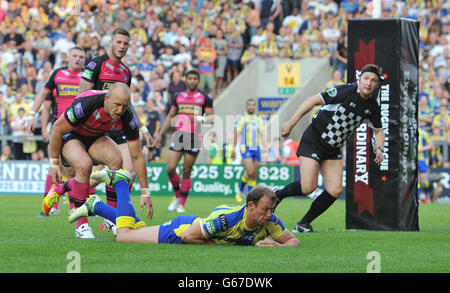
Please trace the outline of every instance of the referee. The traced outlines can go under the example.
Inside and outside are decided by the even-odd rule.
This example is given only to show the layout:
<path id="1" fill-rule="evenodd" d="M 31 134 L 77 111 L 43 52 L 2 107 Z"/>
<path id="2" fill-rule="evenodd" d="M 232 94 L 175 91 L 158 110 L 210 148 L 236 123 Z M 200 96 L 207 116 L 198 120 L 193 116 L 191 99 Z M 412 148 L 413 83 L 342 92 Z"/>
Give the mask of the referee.
<path id="1" fill-rule="evenodd" d="M 339 86 L 307 98 L 301 105 L 289 121 L 282 125 L 281 130 L 282 137 L 287 137 L 298 121 L 316 105 L 323 105 L 314 117 L 311 123 L 302 136 L 297 152 L 300 163 L 300 181 L 293 182 L 276 192 L 278 204 L 286 196 L 294 196 L 307 195 L 313 192 L 317 186 L 319 172 L 321 172 L 325 183 L 325 190 L 315 199 L 307 213 L 295 226 L 293 232 L 312 232 L 311 222 L 328 209 L 341 194 L 343 189 L 342 185 L 343 175 L 342 157 L 341 148 L 345 143 L 347 139 L 362 123 L 367 121 L 370 127 L 373 128 L 376 146 L 374 147 L 375 161 L 378 165 L 384 160 L 383 149 L 385 135 L 382 127 L 380 109 L 376 100 L 382 77 L 381 69 L 377 65 L 369 64 L 363 67 L 358 82 Z"/>

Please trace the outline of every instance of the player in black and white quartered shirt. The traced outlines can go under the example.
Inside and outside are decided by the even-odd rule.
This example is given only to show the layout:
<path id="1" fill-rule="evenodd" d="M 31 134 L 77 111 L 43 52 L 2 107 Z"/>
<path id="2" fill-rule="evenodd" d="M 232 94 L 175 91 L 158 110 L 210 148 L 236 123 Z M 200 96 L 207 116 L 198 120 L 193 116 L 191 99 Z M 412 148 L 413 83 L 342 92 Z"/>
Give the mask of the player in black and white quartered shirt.
<path id="1" fill-rule="evenodd" d="M 343 172 L 341 148 L 349 137 L 362 123 L 367 121 L 369 126 L 373 128 L 376 145 L 374 149 L 376 163 L 381 163 L 384 158 L 382 149 L 384 144 L 385 135 L 382 127 L 380 109 L 376 99 L 378 90 L 380 86 L 382 77 L 380 68 L 376 65 L 368 64 L 362 68 L 359 82 L 340 86 L 312 96 L 306 99 L 287 123 L 282 125 L 281 134 L 285 137 L 289 136 L 292 129 L 302 117 L 317 105 L 323 105 L 315 115 L 310 125 L 303 134 L 297 152 L 300 162 L 300 173 L 301 181 L 292 182 L 283 189 L 276 191 L 278 203 L 287 196 L 307 195 L 313 192 L 317 186 L 319 171 L 322 174 L 326 188 L 315 200 L 302 220 L 295 225 L 294 232 L 312 232 L 311 222 L 330 207 L 341 194 L 343 189 L 342 184 Z"/>

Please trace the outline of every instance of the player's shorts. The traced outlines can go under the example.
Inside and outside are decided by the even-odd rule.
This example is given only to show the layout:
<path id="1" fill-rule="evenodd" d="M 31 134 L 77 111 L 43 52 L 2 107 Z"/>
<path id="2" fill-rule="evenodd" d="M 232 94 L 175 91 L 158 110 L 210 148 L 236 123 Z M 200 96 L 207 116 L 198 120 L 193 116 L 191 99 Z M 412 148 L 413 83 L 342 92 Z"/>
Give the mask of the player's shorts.
<path id="1" fill-rule="evenodd" d="M 427 162 L 424 160 L 418 160 L 418 169 L 419 173 L 424 173 L 428 172 L 429 168 Z"/>
<path id="2" fill-rule="evenodd" d="M 61 149 L 67 142 L 74 139 L 80 141 L 85 147 L 87 152 L 89 149 L 96 140 L 102 136 L 90 136 L 82 135 L 76 132 L 71 131 L 63 136 L 63 137 Z M 61 162 L 64 167 L 68 167 L 70 166 L 64 158 L 62 154 L 60 154 L 61 160 Z"/>
<path id="3" fill-rule="evenodd" d="M 198 216 L 183 215 L 185 216 L 179 216 L 165 223 L 160 225 L 159 229 L 158 238 L 158 243 L 173 243 L 177 244 L 184 243 L 181 238 L 183 232 L 191 226 L 193 222 Z"/>
<path id="4" fill-rule="evenodd" d="M 308 127 L 303 134 L 299 144 L 296 155 L 299 157 L 301 156 L 311 158 L 315 160 L 319 163 L 324 160 L 338 160 L 342 159 L 342 153 L 340 148 L 333 147 L 329 145 L 321 139 L 319 135 L 310 127 Z"/>
<path id="5" fill-rule="evenodd" d="M 106 135 L 114 141 L 117 145 L 124 144 L 127 142 L 126 139 L 126 137 L 123 131 L 121 130 L 116 130 L 108 132 L 107 133 Z"/>
<path id="6" fill-rule="evenodd" d="M 244 146 L 246 145 L 241 145 L 240 149 L 242 158 L 242 160 L 247 159 L 251 159 L 254 161 L 261 162 L 261 154 L 260 147 L 258 146 L 254 147 Z"/>
<path id="7" fill-rule="evenodd" d="M 186 152 L 191 154 L 195 156 L 200 152 L 202 142 L 202 138 L 200 134 L 196 133 L 190 133 L 179 131 L 175 131 L 172 136 L 170 144 L 169 149 L 178 152 Z"/>

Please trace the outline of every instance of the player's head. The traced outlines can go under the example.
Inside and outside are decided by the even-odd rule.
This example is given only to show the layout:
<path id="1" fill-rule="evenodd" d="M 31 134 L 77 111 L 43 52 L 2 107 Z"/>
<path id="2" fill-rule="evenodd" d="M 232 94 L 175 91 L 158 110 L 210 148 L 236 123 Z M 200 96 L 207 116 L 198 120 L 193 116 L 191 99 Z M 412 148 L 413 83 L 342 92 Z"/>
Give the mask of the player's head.
<path id="1" fill-rule="evenodd" d="M 192 92 L 193 91 L 197 90 L 198 84 L 199 84 L 200 76 L 197 70 L 191 70 L 187 72 L 185 76 L 186 76 L 186 82 L 188 90 Z"/>
<path id="2" fill-rule="evenodd" d="M 258 225 L 264 225 L 271 217 L 276 204 L 276 198 L 275 194 L 271 189 L 260 185 L 256 185 L 247 195 L 246 201 L 247 211 L 247 217 L 249 217 Z"/>
<path id="3" fill-rule="evenodd" d="M 359 88 L 361 96 L 365 97 L 369 97 L 376 91 L 377 91 L 381 84 L 382 74 L 381 69 L 379 66 L 372 64 L 367 64 L 362 68 L 360 77 L 359 82 Z"/>
<path id="4" fill-rule="evenodd" d="M 68 66 L 70 70 L 75 71 L 81 70 L 83 68 L 85 60 L 85 52 L 81 47 L 77 46 L 75 46 L 69 50 L 68 62 Z"/>
<path id="5" fill-rule="evenodd" d="M 246 105 L 246 107 L 247 113 L 251 115 L 255 113 L 256 109 L 256 100 L 254 99 L 248 99 Z"/>
<path id="6" fill-rule="evenodd" d="M 108 114 L 115 120 L 119 119 L 125 112 L 128 108 L 131 97 L 131 92 L 129 87 L 125 83 L 117 82 L 111 85 L 105 97 L 105 105 L 104 103 L 106 113 Z"/>
<path id="7" fill-rule="evenodd" d="M 118 59 L 122 59 L 126 54 L 129 47 L 130 37 L 130 35 L 128 31 L 122 28 L 118 28 L 113 31 L 112 34 L 110 42 L 110 52 L 114 57 Z"/>

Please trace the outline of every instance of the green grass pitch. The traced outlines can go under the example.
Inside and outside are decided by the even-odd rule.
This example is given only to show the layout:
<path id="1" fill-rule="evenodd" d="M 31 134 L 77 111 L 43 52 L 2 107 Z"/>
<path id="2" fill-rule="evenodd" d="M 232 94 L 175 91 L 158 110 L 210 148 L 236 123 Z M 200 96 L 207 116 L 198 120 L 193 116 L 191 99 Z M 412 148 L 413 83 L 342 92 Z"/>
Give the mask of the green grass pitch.
<path id="1" fill-rule="evenodd" d="M 450 224 L 449 217 L 450 205 L 442 204 L 422 204 L 419 208 L 420 232 L 352 231 L 345 230 L 345 200 L 339 200 L 313 223 L 315 233 L 295 234 L 301 241 L 301 247 L 233 247 L 198 245 L 116 243 L 112 233 L 98 230 L 102 218 L 92 216 L 89 220 L 97 239 L 88 240 L 74 239 L 74 225 L 67 222 L 68 206 L 60 202 L 61 214 L 43 218 L 36 218 L 43 197 L 36 195 L 1 195 L 0 196 L 0 273 L 66 273 L 70 267 L 71 252 L 76 252 L 80 257 L 80 272 L 85 273 L 300 273 L 366 273 L 371 261 L 370 252 L 374 251 L 379 254 L 379 268 L 382 273 L 413 273 L 450 272 Z M 275 212 L 290 230 L 310 206 L 312 200 L 290 198 L 283 201 Z M 187 214 L 206 216 L 212 209 L 220 204 L 235 204 L 234 198 L 224 197 L 205 197 L 191 196 L 187 202 Z M 177 216 L 176 212 L 168 213 L 167 208 L 170 200 L 170 196 L 154 196 L 153 201 L 155 212 L 153 220 L 149 224 L 155 225 L 163 223 Z M 133 195 L 132 199 L 139 217 L 144 218 L 144 211 L 139 210 L 138 197 Z"/>

